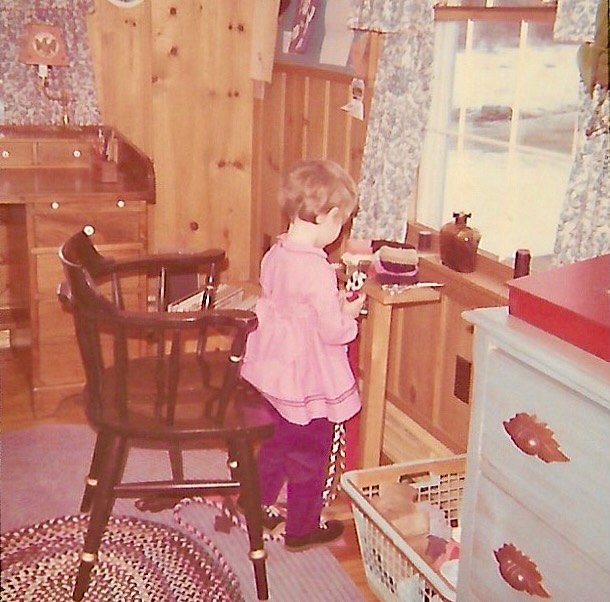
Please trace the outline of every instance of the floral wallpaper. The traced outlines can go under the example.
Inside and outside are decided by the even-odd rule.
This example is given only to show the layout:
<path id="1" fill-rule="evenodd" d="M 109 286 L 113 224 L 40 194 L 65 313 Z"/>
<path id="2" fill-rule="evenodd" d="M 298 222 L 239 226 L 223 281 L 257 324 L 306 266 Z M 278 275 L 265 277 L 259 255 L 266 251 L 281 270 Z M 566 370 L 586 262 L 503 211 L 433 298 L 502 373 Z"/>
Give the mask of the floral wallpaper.
<path id="1" fill-rule="evenodd" d="M 361 177 L 359 184 L 360 208 L 352 227 L 352 237 L 404 241 L 407 228 L 408 205 L 415 189 L 418 168 L 431 98 L 431 85 L 434 38 L 433 0 L 353 0 L 353 16 L 349 25 L 356 29 L 383 32 L 383 39 L 363 158 Z"/>
<path id="2" fill-rule="evenodd" d="M 607 91 L 598 84 L 590 97 L 583 83 L 580 90 L 581 100 L 578 128 L 579 135 L 578 144 L 557 229 L 554 249 L 555 259 L 558 264 L 570 263 L 610 253 L 610 196 L 609 192 L 610 136 L 610 99 Z M 600 5 L 599 0 L 560 0 L 554 34 L 574 42 L 591 41 L 594 37 L 596 26 L 595 17 Z"/>
<path id="3" fill-rule="evenodd" d="M 71 122 L 75 124 L 98 124 L 101 120 L 98 104 L 86 25 L 86 14 L 94 9 L 94 0 L 0 0 L 0 72 L 3 82 L 4 120 L 6 124 L 60 124 L 62 117 L 61 103 L 47 99 L 40 88 L 35 66 L 22 64 L 18 60 L 20 38 L 23 27 L 31 22 L 58 25 L 63 31 L 70 65 L 63 67 L 54 67 L 49 70 L 49 90 L 60 93 L 64 91 L 70 96 L 68 111 Z"/>

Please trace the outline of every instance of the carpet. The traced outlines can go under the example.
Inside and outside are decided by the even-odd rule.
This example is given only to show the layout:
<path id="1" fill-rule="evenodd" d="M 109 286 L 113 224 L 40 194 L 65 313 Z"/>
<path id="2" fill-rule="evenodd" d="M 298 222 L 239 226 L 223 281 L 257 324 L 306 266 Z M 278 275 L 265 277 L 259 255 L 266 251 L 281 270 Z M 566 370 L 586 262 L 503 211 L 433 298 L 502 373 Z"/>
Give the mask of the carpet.
<path id="1" fill-rule="evenodd" d="M 116 517 L 112 516 L 103 537 L 98 561 L 92 572 L 90 583 L 84 601 L 177 602 L 190 602 L 203 599 L 221 602 L 242 602 L 243 598 L 234 574 L 220 563 L 201 546 L 180 532 L 161 524 L 132 517 Z M 74 583 L 74 568 L 78 563 L 89 519 L 84 514 L 53 519 L 0 535 L 2 566 L 0 591 L 2 602 L 15 602 L 28 601 L 63 602 L 70 600 Z"/>
<path id="2" fill-rule="evenodd" d="M 83 485 L 95 439 L 93 431 L 88 426 L 68 425 L 44 425 L 25 430 L 2 433 L 0 437 L 0 529 L 3 533 L 60 517 L 78 514 Z M 297 554 L 285 552 L 281 541 L 267 541 L 266 546 L 269 557 L 267 562 L 271 602 L 363 602 L 364 598 L 334 556 L 324 548 L 311 549 Z M 231 567 L 239 582 L 245 602 L 256 602 L 252 568 L 248 556 L 248 545 L 246 533 L 236 526 L 228 533 L 215 531 L 214 525 L 218 511 L 214 506 L 201 502 L 187 502 L 179 505 L 176 513 L 170 509 L 157 513 L 144 513 L 136 509 L 132 500 L 118 499 L 112 515 L 119 517 L 126 516 L 155 522 L 176 529 L 204 546 L 209 543 L 201 538 L 207 536 Z M 137 449 L 131 453 L 124 477 L 146 474 L 151 478 L 167 478 L 170 472 L 167 454 L 159 451 Z M 185 452 L 185 471 L 187 478 L 201 472 L 203 466 L 208 478 L 227 475 L 226 455 L 217 450 Z M 102 599 L 97 602 L 111 602 Z"/>

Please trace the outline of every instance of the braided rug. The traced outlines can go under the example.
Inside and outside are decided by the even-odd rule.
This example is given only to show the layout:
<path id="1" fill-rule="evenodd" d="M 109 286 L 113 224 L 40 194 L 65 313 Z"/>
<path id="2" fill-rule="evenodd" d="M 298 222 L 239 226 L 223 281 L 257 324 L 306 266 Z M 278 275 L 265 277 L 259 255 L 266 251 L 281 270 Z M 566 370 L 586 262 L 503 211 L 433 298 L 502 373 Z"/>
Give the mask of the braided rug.
<path id="1" fill-rule="evenodd" d="M 243 602 L 238 580 L 215 549 L 210 553 L 179 531 L 157 523 L 137 518 L 111 516 L 103 537 L 98 560 L 92 571 L 90 585 L 84 599 L 93 602 L 128 602 Z M 0 588 L 2 602 L 20 602 L 26 600 L 53 602 L 64 602 L 70 600 L 88 521 L 87 515 L 74 515 L 54 519 L 2 534 L 1 541 L 2 578 Z"/>

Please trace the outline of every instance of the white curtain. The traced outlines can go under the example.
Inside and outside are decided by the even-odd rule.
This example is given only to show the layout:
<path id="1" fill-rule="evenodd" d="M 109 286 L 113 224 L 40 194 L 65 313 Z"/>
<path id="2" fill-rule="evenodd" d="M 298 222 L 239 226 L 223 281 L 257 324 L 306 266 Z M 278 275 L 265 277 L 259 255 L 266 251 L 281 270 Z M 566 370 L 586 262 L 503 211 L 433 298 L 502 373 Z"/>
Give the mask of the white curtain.
<path id="1" fill-rule="evenodd" d="M 353 238 L 404 241 L 406 235 L 408 206 L 414 192 L 431 97 L 431 86 L 434 34 L 433 0 L 353 0 L 353 17 L 349 25 L 355 29 L 381 32 L 383 35 L 359 184 L 360 208 L 352 227 Z"/>

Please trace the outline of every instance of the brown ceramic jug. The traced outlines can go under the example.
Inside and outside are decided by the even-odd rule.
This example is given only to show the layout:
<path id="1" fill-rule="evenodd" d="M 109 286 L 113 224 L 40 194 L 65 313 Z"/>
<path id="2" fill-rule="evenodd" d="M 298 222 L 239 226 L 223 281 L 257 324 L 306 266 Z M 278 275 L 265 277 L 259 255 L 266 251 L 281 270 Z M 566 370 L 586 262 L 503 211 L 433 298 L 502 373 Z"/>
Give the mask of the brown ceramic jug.
<path id="1" fill-rule="evenodd" d="M 476 259 L 478 247 L 481 236 L 478 230 L 467 225 L 467 220 L 471 217 L 471 213 L 455 212 L 453 215 L 454 221 L 446 223 L 441 229 L 440 234 L 440 242 L 441 260 L 444 265 L 456 271 L 465 273 L 474 271 L 476 266 Z"/>

